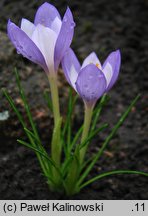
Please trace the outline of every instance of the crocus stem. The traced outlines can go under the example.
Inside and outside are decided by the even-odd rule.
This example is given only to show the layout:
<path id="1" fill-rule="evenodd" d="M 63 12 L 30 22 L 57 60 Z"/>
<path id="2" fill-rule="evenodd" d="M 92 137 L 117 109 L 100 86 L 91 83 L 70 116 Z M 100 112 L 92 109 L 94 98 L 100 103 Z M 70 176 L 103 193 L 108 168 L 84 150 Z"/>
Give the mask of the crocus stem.
<path id="1" fill-rule="evenodd" d="M 87 138 L 90 127 L 92 116 L 93 107 L 90 107 L 85 104 L 85 108 L 84 121 L 82 136 L 81 141 L 81 145 Z M 81 148 L 80 153 L 80 163 L 82 163 L 84 159 L 87 148 L 87 143 L 85 146 Z"/>
<path id="2" fill-rule="evenodd" d="M 57 79 L 57 75 L 55 74 L 53 75 L 49 75 L 48 77 L 50 84 L 51 93 L 52 103 L 52 107 L 54 118 L 54 129 L 52 137 L 51 148 L 51 155 L 52 159 L 58 167 L 59 165 L 60 167 L 61 155 L 61 143 L 60 139 L 61 127 L 61 119 L 60 115 L 59 100 L 58 90 Z M 53 167 L 52 171 L 54 180 L 58 185 L 59 179 L 59 174 L 58 174 L 56 169 Z"/>
<path id="3" fill-rule="evenodd" d="M 58 88 L 57 81 L 57 76 L 55 75 L 49 75 L 48 77 L 50 85 L 51 93 L 52 103 L 53 109 L 54 119 L 54 123 L 55 127 L 57 125 L 60 118 L 60 115 L 59 102 Z"/>
<path id="4" fill-rule="evenodd" d="M 76 186 L 76 184 L 80 171 L 80 167 L 83 163 L 83 162 L 87 148 L 87 144 L 81 148 L 79 152 L 79 146 L 76 147 L 72 163 L 70 167 L 66 182 L 67 187 L 66 189 L 67 195 L 71 195 L 77 192 L 78 188 L 74 187 Z M 85 108 L 84 121 L 83 130 L 81 140 L 81 145 L 87 139 L 89 130 L 90 128 L 91 121 L 93 108 L 91 105 L 91 107 L 86 104 L 85 103 Z"/>

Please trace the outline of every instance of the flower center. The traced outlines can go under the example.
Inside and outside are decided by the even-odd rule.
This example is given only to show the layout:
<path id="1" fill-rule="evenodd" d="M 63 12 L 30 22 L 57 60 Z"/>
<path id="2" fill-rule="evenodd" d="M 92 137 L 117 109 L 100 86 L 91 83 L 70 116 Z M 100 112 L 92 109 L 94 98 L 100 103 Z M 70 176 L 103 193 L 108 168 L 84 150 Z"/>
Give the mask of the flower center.
<path id="1" fill-rule="evenodd" d="M 100 64 L 98 63 L 96 63 L 96 65 L 100 70 Z"/>
<path id="2" fill-rule="evenodd" d="M 96 63 L 95 66 L 97 66 L 100 70 L 101 68 L 101 67 L 99 63 Z M 95 64 L 92 62 L 90 62 L 90 64 Z"/>

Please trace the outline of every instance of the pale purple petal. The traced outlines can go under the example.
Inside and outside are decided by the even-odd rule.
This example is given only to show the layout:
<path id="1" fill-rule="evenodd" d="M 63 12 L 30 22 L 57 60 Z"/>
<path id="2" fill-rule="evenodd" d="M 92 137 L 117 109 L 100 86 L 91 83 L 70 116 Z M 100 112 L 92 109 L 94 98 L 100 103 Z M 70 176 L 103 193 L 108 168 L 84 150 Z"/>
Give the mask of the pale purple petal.
<path id="1" fill-rule="evenodd" d="M 90 64 L 94 64 L 95 65 L 101 70 L 102 69 L 101 64 L 101 63 L 98 58 L 95 52 L 93 52 L 87 56 L 83 62 L 81 69 L 82 68 L 83 68 L 88 65 Z"/>
<path id="2" fill-rule="evenodd" d="M 57 36 L 55 32 L 52 30 L 40 24 L 39 23 L 36 27 L 34 33 L 33 31 L 32 39 L 33 41 L 39 49 L 44 57 L 45 60 L 48 68 L 49 72 L 54 73 L 54 53 L 56 40 Z"/>
<path id="3" fill-rule="evenodd" d="M 56 32 L 57 36 L 59 34 L 61 27 L 62 23 L 60 19 L 57 17 L 56 17 L 52 23 L 50 28 L 55 32 Z"/>
<path id="4" fill-rule="evenodd" d="M 108 87 L 112 78 L 113 74 L 113 69 L 110 63 L 108 61 L 107 63 L 103 69 L 102 72 L 104 73 L 107 83 L 107 87 Z"/>
<path id="5" fill-rule="evenodd" d="M 24 31 L 23 31 L 17 26 L 9 20 L 7 26 L 8 36 L 13 44 L 16 48 L 18 52 L 28 59 L 35 63 L 39 64 L 45 71 L 47 71 L 47 67 L 45 61 L 45 60 L 42 54 L 35 44 L 34 43 L 27 35 Z"/>
<path id="6" fill-rule="evenodd" d="M 61 21 L 61 19 L 60 15 L 56 8 L 52 5 L 46 2 L 40 6 L 36 13 L 34 23 L 35 25 L 40 24 L 41 24 L 45 26 L 50 28 L 51 25 L 55 18 L 58 17 Z"/>
<path id="7" fill-rule="evenodd" d="M 55 69 L 57 72 L 58 67 L 60 63 L 60 62 L 64 56 L 65 53 L 69 48 L 72 41 L 73 36 L 74 32 L 74 29 L 75 23 L 74 23 L 72 14 L 69 8 L 67 8 L 67 9 L 64 16 L 62 23 L 61 29 L 59 34 L 57 40 L 55 48 Z"/>
<path id="8" fill-rule="evenodd" d="M 77 81 L 76 82 L 76 87 L 78 92 L 83 99 L 85 103 L 89 106 L 93 106 L 100 97 L 104 94 L 106 87 L 106 80 L 104 75 L 101 70 L 98 69 L 95 65 L 91 64 L 90 64 L 84 68 L 79 72 Z"/>
<path id="9" fill-rule="evenodd" d="M 28 36 L 28 37 L 32 38 L 31 37 L 35 29 L 35 25 L 33 23 L 28 20 L 23 18 L 21 22 L 21 28 Z"/>
<path id="10" fill-rule="evenodd" d="M 78 74 L 80 70 L 80 64 L 75 54 L 71 48 L 69 48 L 69 49 L 65 54 L 63 58 L 61 64 L 62 62 L 62 67 L 66 78 L 70 85 L 76 90 L 76 86 L 75 85 L 78 75 Z"/>
<path id="11" fill-rule="evenodd" d="M 107 81 L 107 87 L 106 91 L 110 90 L 115 83 L 118 77 L 121 63 L 121 55 L 119 50 L 112 52 L 107 58 L 103 65 L 103 69 L 102 69 Z"/>

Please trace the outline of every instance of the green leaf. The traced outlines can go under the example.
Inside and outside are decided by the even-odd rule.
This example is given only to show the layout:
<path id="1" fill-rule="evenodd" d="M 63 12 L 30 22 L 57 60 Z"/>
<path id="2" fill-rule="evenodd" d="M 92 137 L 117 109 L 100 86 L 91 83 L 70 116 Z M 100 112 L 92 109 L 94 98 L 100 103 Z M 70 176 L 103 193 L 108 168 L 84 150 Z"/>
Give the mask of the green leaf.
<path id="1" fill-rule="evenodd" d="M 79 147 L 80 149 L 87 145 L 99 132 L 108 127 L 108 124 L 106 123 L 104 124 L 99 128 L 92 132 L 90 134 L 86 140 L 81 144 L 80 145 Z"/>
<path id="2" fill-rule="evenodd" d="M 24 104 L 25 109 L 29 120 L 33 131 L 35 135 L 38 139 L 39 140 L 40 140 L 36 127 L 36 126 L 33 120 L 32 115 L 30 111 L 29 104 L 28 104 L 26 96 L 23 88 L 22 88 L 18 73 L 15 67 L 15 73 L 17 85 L 18 86 L 20 95 L 22 100 Z M 41 145 L 41 140 L 39 143 L 40 147 Z"/>
<path id="3" fill-rule="evenodd" d="M 69 93 L 68 108 L 66 118 L 66 120 L 64 124 L 64 127 L 62 133 L 63 131 L 63 135 L 64 137 L 67 132 L 68 126 L 69 126 L 69 122 L 71 118 L 72 103 L 72 88 L 69 88 Z"/>
<path id="4" fill-rule="evenodd" d="M 25 133 L 28 133 L 31 137 L 32 135 L 32 139 L 33 137 L 37 142 L 41 142 L 40 141 L 36 135 L 28 129 L 26 128 L 23 129 L 27 132 Z"/>
<path id="5" fill-rule="evenodd" d="M 33 122 L 31 114 L 29 108 L 29 104 L 28 106 L 27 101 L 23 90 L 21 86 L 18 74 L 16 68 L 15 71 L 14 70 L 16 77 L 17 83 L 21 97 L 22 99 L 30 121 L 33 128 L 33 129 L 35 136 L 39 138 L 37 132 L 37 131 Z M 25 121 L 24 121 L 23 117 L 20 113 L 16 107 L 14 102 L 12 98 L 9 95 L 7 91 L 3 89 L 3 92 L 7 99 L 10 105 L 15 112 L 19 120 L 23 127 L 24 128 L 22 129 L 27 128 L 26 125 Z M 37 157 L 40 163 L 42 169 L 44 173 L 45 175 L 46 173 L 48 168 L 47 165 L 40 155 L 40 154 L 37 153 Z M 36 145 L 34 141 L 34 140 L 30 134 L 25 131 L 32 146 L 36 147 Z M 41 141 L 40 143 L 38 142 L 41 148 Z"/>
<path id="6" fill-rule="evenodd" d="M 59 169 L 51 158 L 49 158 L 49 156 L 40 150 L 35 147 L 34 147 L 26 142 L 22 140 L 18 139 L 17 138 L 17 142 L 27 147 L 28 148 L 32 149 L 33 151 L 37 152 L 42 156 L 47 159 L 50 164 L 58 171 L 58 174 L 59 172 L 61 176 L 61 173 Z"/>
<path id="7" fill-rule="evenodd" d="M 86 166 L 87 168 L 87 166 L 95 157 L 95 155 L 91 156 L 90 158 L 83 162 L 82 166 L 81 167 L 81 172 Z"/>
<path id="8" fill-rule="evenodd" d="M 22 116 L 15 105 L 15 104 L 12 98 L 7 91 L 8 90 L 2 89 L 3 93 L 7 99 L 12 109 L 13 109 L 17 116 L 23 127 L 26 127 L 26 125 L 22 117 Z"/>
<path id="9" fill-rule="evenodd" d="M 68 170 L 73 159 L 73 158 L 72 154 L 69 158 L 65 159 L 65 160 L 62 167 L 62 171 L 63 177 L 65 176 Z"/>
<path id="10" fill-rule="evenodd" d="M 64 137 L 66 136 L 67 143 L 67 147 L 68 151 L 67 149 L 68 152 L 70 147 L 71 141 L 71 131 L 72 123 L 71 125 L 72 121 L 71 123 L 72 119 L 72 116 L 75 104 L 77 99 L 77 95 L 75 96 L 73 96 L 73 91 L 71 87 L 69 89 L 69 96 L 68 107 L 66 119 L 62 133 Z"/>
<path id="11" fill-rule="evenodd" d="M 66 192 L 68 195 L 73 194 L 73 192 L 77 189 L 75 188 L 77 180 L 79 176 L 80 170 L 80 166 L 79 159 L 77 154 L 74 154 L 72 157 L 73 160 L 72 161 L 69 167 L 67 174 L 67 178 L 65 180 L 65 188 Z"/>
<path id="12" fill-rule="evenodd" d="M 75 136 L 71 144 L 70 148 L 70 152 L 71 152 L 73 147 L 77 142 L 81 135 L 83 130 L 83 124 L 79 129 L 75 135 Z"/>
<path id="13" fill-rule="evenodd" d="M 48 89 L 47 91 L 46 89 L 44 92 L 44 98 L 47 103 L 48 107 L 51 112 L 53 112 L 53 109 L 51 99 L 49 93 Z"/>
<path id="14" fill-rule="evenodd" d="M 95 181 L 96 181 L 107 176 L 118 174 L 133 174 L 142 175 L 148 177 L 148 173 L 143 172 L 139 171 L 131 170 L 113 170 L 115 171 L 106 172 L 98 175 L 82 184 L 80 187 L 80 189 L 81 189 L 94 182 Z"/>
<path id="15" fill-rule="evenodd" d="M 93 113 L 93 118 L 91 130 L 92 132 L 94 130 L 99 119 L 102 109 L 107 103 L 109 100 L 109 96 L 106 94 L 104 94 L 100 101 L 98 105 L 95 109 Z"/>

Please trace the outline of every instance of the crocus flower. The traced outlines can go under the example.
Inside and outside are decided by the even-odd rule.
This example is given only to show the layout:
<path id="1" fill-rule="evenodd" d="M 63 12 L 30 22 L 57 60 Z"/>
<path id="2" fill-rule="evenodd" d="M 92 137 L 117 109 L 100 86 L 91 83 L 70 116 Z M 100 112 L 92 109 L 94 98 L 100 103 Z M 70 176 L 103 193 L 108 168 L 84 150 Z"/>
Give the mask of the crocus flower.
<path id="1" fill-rule="evenodd" d="M 69 48 L 69 49 L 66 53 L 62 61 L 62 65 L 66 78 L 69 83 L 83 99 L 86 105 L 90 107 L 93 107 L 98 99 L 106 92 L 109 91 L 116 81 L 118 77 L 120 66 L 121 60 L 120 51 L 118 50 L 111 53 L 107 58 L 103 65 L 102 66 L 96 54 L 93 52 L 84 60 L 82 66 L 80 64 L 75 54 L 71 48 Z"/>
<path id="2" fill-rule="evenodd" d="M 66 11 L 62 21 L 60 15 L 54 6 L 48 3 L 43 3 L 39 8 L 36 13 L 34 23 L 33 23 L 28 20 L 23 18 L 21 22 L 21 27 L 16 26 L 14 23 L 9 20 L 7 25 L 8 35 L 13 44 L 16 48 L 18 53 L 22 54 L 26 58 L 39 65 L 45 70 L 47 74 L 56 72 L 60 63 L 60 62 L 64 55 L 66 50 L 68 49 L 71 43 L 73 37 L 75 22 L 74 24 L 72 13 L 68 7 Z"/>

